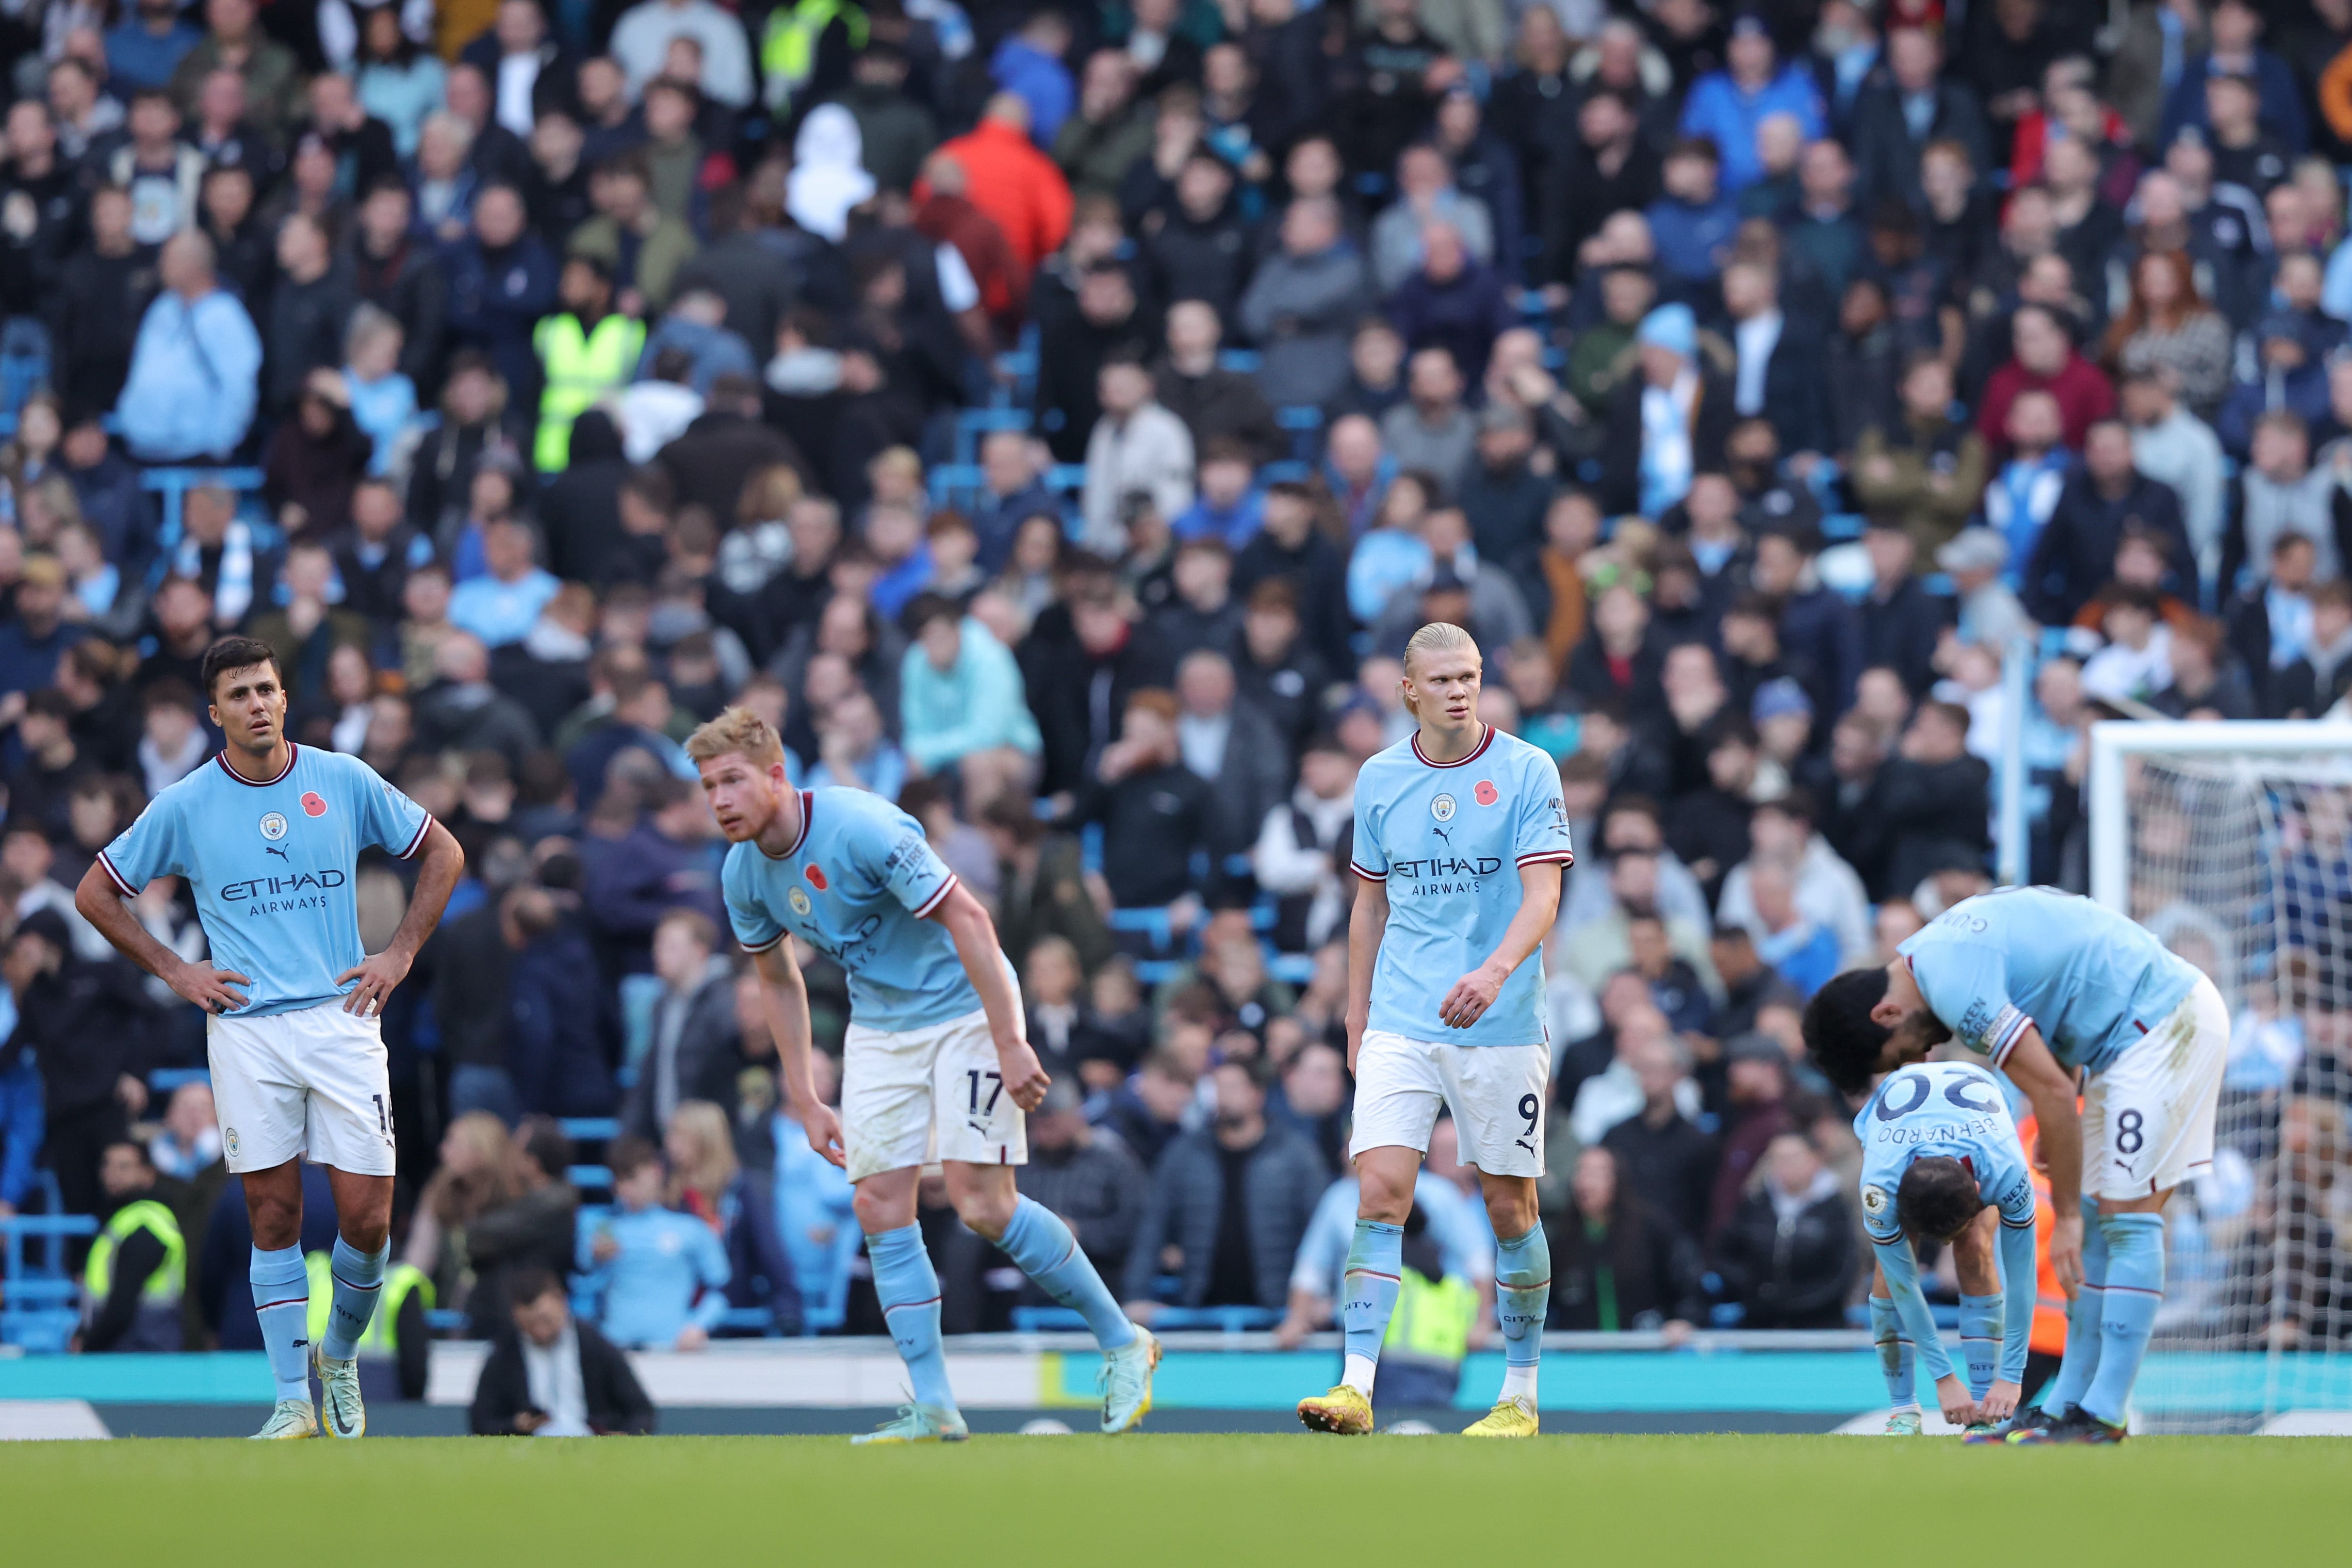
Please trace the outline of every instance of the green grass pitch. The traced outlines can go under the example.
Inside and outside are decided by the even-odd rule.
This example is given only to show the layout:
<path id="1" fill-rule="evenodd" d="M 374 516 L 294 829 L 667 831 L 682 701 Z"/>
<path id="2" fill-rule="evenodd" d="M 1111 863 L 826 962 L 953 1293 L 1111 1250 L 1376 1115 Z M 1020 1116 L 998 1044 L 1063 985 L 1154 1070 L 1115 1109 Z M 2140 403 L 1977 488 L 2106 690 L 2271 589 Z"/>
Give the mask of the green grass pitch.
<path id="1" fill-rule="evenodd" d="M 1768 1563 L 2162 1565 L 2345 1563 L 2352 1559 L 2352 1439 L 2139 1439 L 2123 1449 L 2021 1451 L 1965 1447 L 1955 1440 L 1780 1436 L 1579 1436 L 1475 1445 L 1444 1438 L 1141 1435 L 1126 1438 L 982 1436 L 964 1446 L 856 1451 L 837 1437 L 692 1437 L 566 1442 L 450 1439 L 260 1445 L 225 1440 L 5 1445 L 0 1463 L 0 1530 L 18 1563 L 252 1563 L 268 1539 L 326 1565 L 813 1563 L 842 1568 L 1182 1563 L 1214 1568 L 1243 1563 L 1701 1565 L 1735 1568 Z"/>

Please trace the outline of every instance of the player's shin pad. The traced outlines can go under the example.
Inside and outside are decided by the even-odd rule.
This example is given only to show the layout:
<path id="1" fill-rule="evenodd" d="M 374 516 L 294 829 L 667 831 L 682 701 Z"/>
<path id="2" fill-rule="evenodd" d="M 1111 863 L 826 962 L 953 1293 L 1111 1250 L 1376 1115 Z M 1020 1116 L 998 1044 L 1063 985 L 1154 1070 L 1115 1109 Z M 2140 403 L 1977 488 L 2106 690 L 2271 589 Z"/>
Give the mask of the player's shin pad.
<path id="1" fill-rule="evenodd" d="M 1874 1296 L 1869 1299 L 1870 1321 L 1874 1342 L 1892 1407 L 1900 1410 L 1916 1405 L 1914 1347 L 1902 1331 L 1898 1311 L 1891 1299 Z"/>
<path id="2" fill-rule="evenodd" d="M 1985 1296 L 1961 1295 L 1958 1303 L 1958 1329 L 1970 1397 L 1980 1401 L 1986 1396 L 1995 1377 L 2000 1357 L 2005 1299 L 1997 1294 Z"/>
<path id="3" fill-rule="evenodd" d="M 2107 1244 L 2107 1263 L 2100 1314 L 2100 1356 L 2096 1372 L 2078 1405 L 2084 1413 L 2110 1426 L 2120 1426 L 2126 1419 L 2131 1391 L 2162 1301 L 2165 1279 L 2164 1222 L 2160 1214 L 2134 1212 L 2103 1216 L 2100 1225 Z"/>
<path id="4" fill-rule="evenodd" d="M 2084 1227 L 2082 1286 L 2069 1310 L 2067 1340 L 2059 1369 L 2043 1401 L 2043 1407 L 2053 1415 L 2061 1415 L 2081 1404 L 2101 1363 L 2104 1296 L 2109 1260 L 2108 1244 L 2096 1202 L 2085 1196 L 2082 1204 Z"/>
<path id="5" fill-rule="evenodd" d="M 1360 1218 L 1356 1224 L 1342 1284 L 1341 1319 L 1350 1383 L 1361 1379 L 1361 1392 L 1370 1393 L 1370 1374 L 1394 1310 L 1400 1289 L 1403 1233 L 1402 1226 Z"/>

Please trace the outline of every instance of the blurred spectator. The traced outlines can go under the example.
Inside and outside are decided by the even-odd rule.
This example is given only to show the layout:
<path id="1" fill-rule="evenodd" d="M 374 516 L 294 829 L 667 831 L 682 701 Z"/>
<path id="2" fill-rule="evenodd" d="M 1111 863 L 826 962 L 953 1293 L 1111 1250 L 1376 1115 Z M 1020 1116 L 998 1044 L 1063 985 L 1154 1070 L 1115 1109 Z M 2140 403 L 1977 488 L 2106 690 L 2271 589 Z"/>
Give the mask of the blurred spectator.
<path id="1" fill-rule="evenodd" d="M 139 457 L 152 462 L 226 458 L 246 439 L 256 410 L 262 345 L 246 309 L 215 284 L 213 247 L 200 234 L 177 233 L 163 247 L 160 268 L 165 289 L 143 315 L 117 411 L 126 439 Z M 221 5 L 244 6 L 247 0 L 216 0 Z"/>
<path id="2" fill-rule="evenodd" d="M 1788 1058 L 1778 1043 L 1759 1032 L 1724 1039 L 1723 1051 L 1727 1065 L 1719 1159 L 1701 1242 L 1710 1252 L 1743 1200 L 1754 1173 L 1772 1140 L 1794 1127 L 1793 1118 L 1784 1103 L 1788 1091 Z"/>
<path id="3" fill-rule="evenodd" d="M 573 1316 L 558 1275 L 539 1267 L 517 1271 L 510 1321 L 500 1325 L 478 1379 L 469 1409 L 469 1429 L 476 1436 L 505 1435 L 569 1436 L 619 1433 L 646 1434 L 655 1429 L 656 1413 L 624 1354 L 592 1324 Z"/>
<path id="4" fill-rule="evenodd" d="M 1547 1229 L 1554 1250 L 1554 1286 L 1547 1327 L 1582 1332 L 1660 1331 L 1671 1347 L 1686 1338 L 1704 1301 L 1698 1292 L 1695 1247 L 1640 1196 L 1630 1171 L 1621 1175 L 1620 1157 L 1611 1146 L 1582 1149 L 1573 1168 L 1569 1205 L 1550 1220 Z"/>
<path id="5" fill-rule="evenodd" d="M 1687 1053 L 1678 1040 L 1650 1031 L 1620 1044 L 1619 1058 L 1630 1069 L 1641 1093 L 1641 1109 L 1606 1130 L 1600 1142 L 1613 1156 L 1611 1177 L 1622 1176 L 1628 1194 L 1639 1194 L 1661 1223 L 1664 1234 L 1686 1243 L 1704 1232 L 1717 1156 L 1714 1140 L 1697 1127 L 1684 1104 L 1696 1098 L 1688 1077 Z M 1587 1208 L 1584 1217 L 1607 1219 Z"/>
<path id="6" fill-rule="evenodd" d="M 660 1155 L 649 1142 L 625 1134 L 607 1152 L 614 1200 L 613 1208 L 585 1210 L 579 1216 L 578 1279 L 572 1292 L 576 1308 L 622 1345 L 698 1351 L 727 1308 L 728 1261 L 718 1237 L 698 1219 L 661 1206 L 667 1175 Z"/>
<path id="7" fill-rule="evenodd" d="M 901 720 L 908 761 L 924 773 L 956 771 L 970 810 L 980 811 L 1003 793 L 1024 785 L 1042 742 L 1026 705 L 1017 666 L 1011 655 L 979 621 L 960 616 L 951 601 L 927 594 L 909 604 L 903 618 L 911 638 L 900 676 Z"/>
<path id="8" fill-rule="evenodd" d="M 622 1120 L 628 1130 L 647 1140 L 659 1135 L 684 1101 L 723 1101 L 732 1098 L 739 1066 L 733 977 L 725 959 L 716 952 L 717 931 L 706 916 L 694 910 L 681 909 L 666 913 L 655 927 L 652 944 L 653 972 L 664 986 L 653 1007 L 651 1045 L 625 1100 Z"/>
<path id="9" fill-rule="evenodd" d="M 1267 1076 L 1262 1062 L 1229 1059 L 1214 1071 L 1215 1113 L 1211 1130 L 1180 1135 L 1159 1159 L 1152 1186 L 1129 1258 L 1125 1290 L 1130 1312 L 1149 1319 L 1162 1302 L 1183 1306 L 1252 1306 L 1278 1312 L 1286 1305 L 1292 1264 L 1326 1183 L 1320 1159 L 1303 1136 L 1268 1124 L 1265 1113 Z M 1160 1277 L 1175 1277 L 1171 1298 L 1160 1294 Z"/>
<path id="10" fill-rule="evenodd" d="M 1742 1328 L 1842 1328 L 1857 1264 L 1853 1224 L 1839 1182 L 1802 1132 L 1791 1129 L 1776 1134 L 1764 1154 L 1761 1183 L 1741 1203 L 1716 1243 L 1713 1259 L 1726 1301 L 1740 1306 Z"/>
<path id="11" fill-rule="evenodd" d="M 469 1331 L 477 1337 L 492 1338 L 508 1308 L 508 1284 L 511 1274 L 534 1265 L 560 1275 L 571 1271 L 575 1250 L 574 1215 L 579 1200 L 567 1181 L 573 1148 L 551 1117 L 535 1115 L 524 1118 L 513 1132 L 507 1155 L 507 1200 L 478 1214 L 464 1232 L 464 1243 L 476 1282 L 467 1303 Z"/>

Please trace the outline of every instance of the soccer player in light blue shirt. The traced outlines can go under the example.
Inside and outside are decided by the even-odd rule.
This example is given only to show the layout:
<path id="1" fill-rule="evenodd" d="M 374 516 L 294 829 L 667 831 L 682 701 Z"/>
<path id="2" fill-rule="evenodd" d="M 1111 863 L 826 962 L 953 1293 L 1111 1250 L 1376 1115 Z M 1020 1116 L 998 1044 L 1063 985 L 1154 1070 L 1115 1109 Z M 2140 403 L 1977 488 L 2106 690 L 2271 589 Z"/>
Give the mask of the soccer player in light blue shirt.
<path id="1" fill-rule="evenodd" d="M 241 1176 L 254 1237 L 249 1278 L 277 1390 L 277 1404 L 261 1438 L 315 1436 L 321 1422 L 338 1437 L 362 1436 L 365 1425 L 354 1356 L 382 1286 L 393 1194 L 394 1132 L 380 1013 L 438 920 L 464 862 L 449 833 L 356 758 L 294 745 L 284 737 L 288 696 L 272 649 L 256 639 L 233 636 L 214 643 L 201 671 L 224 752 L 159 794 L 137 820 L 99 855 L 76 893 L 77 909 L 121 952 L 208 1013 L 208 1055 L 226 1167 Z M 299 1245 L 302 1207 L 299 1160 L 328 1165 L 339 1219 L 328 1330 L 316 1347 L 307 1341 L 308 1275 Z M 385 950 L 370 956 L 362 946 L 353 888 L 358 854 L 372 846 L 422 863 L 405 916 Z M 156 877 L 184 877 L 194 897 L 212 961 L 187 963 L 145 931 L 128 901 Z M 308 1387 L 313 1361 L 321 1377 L 321 1410 L 313 1410 Z"/>
<path id="2" fill-rule="evenodd" d="M 2162 1301 L 2165 1268 L 2163 1208 L 2173 1188 L 2212 1160 L 2214 1121 L 2230 1045 L 2229 1012 L 2213 983 L 2126 916 L 2053 889 L 2012 888 L 1960 901 L 1901 944 L 1892 963 L 1838 975 L 1809 1005 L 1803 1027 L 1809 1049 L 1834 1084 L 1852 1095 L 1949 1039 L 2000 1068 L 2032 1105 L 2053 1194 L 2052 1268 L 2073 1300 L 2065 1353 L 2042 1408 L 2015 1417 L 2010 1441 L 2113 1443 L 2125 1437 L 2128 1398 Z M 2074 1081 L 2084 1075 L 2080 1112 Z"/>
<path id="3" fill-rule="evenodd" d="M 1558 912 L 1562 870 L 1572 856 L 1557 766 L 1547 754 L 1476 718 L 1483 664 L 1475 641 L 1459 626 L 1435 622 L 1415 631 L 1406 648 L 1401 694 L 1417 720 L 1416 732 L 1371 758 L 1358 773 L 1352 859 L 1358 888 L 1349 928 L 1348 1036 L 1357 1088 L 1350 1152 L 1360 1184 L 1357 1225 L 1344 1278 L 1345 1359 L 1341 1384 L 1297 1406 L 1304 1426 L 1346 1436 L 1370 1432 L 1377 1358 L 1398 1298 L 1403 1237 L 1418 1173 L 1441 1107 L 1451 1109 L 1465 1163 L 1476 1166 L 1496 1242 L 1496 1316 L 1507 1363 L 1500 1399 L 1467 1434 L 1507 1438 L 1537 1436 L 1537 1365 L 1551 1269 L 1537 1205 L 1550 1063 L 1538 947 Z"/>
<path id="4" fill-rule="evenodd" d="M 2014 1413 L 2025 1368 L 2036 1291 L 2035 1197 L 2030 1168 L 2000 1086 L 1990 1071 L 1969 1062 L 1906 1066 L 1885 1079 L 1854 1119 L 1853 1131 L 1864 1152 L 1859 1194 L 1866 1231 L 1874 1245 L 1877 1272 L 1869 1303 L 1873 1334 L 1894 1407 L 1888 1432 L 1907 1435 L 1919 1431 L 1913 1354 L 1927 1366 L 1947 1420 L 1969 1427 L 1972 1439 L 1990 1436 Z M 1959 1331 L 1966 1369 L 1966 1386 L 1955 1376 L 1920 1287 L 1913 1237 L 1951 1244 L 1960 1281 Z M 1997 1271 L 1992 1233 L 1999 1235 Z"/>
<path id="5" fill-rule="evenodd" d="M 752 955 L 777 1051 L 781 1091 L 812 1148 L 848 1173 L 884 1315 L 913 1384 L 914 1399 L 897 1419 L 858 1442 L 961 1441 L 968 1430 L 956 1408 L 940 1342 L 940 1288 L 915 1220 L 920 1168 L 940 1160 L 950 1197 L 964 1224 L 994 1243 L 1050 1295 L 1083 1316 L 1108 1358 L 1102 1430 L 1125 1432 L 1148 1414 L 1159 1342 L 1129 1321 L 1062 1220 L 1016 1189 L 1013 1167 L 1027 1162 L 1024 1113 L 1040 1103 L 1049 1080 L 1027 1038 L 1018 992 L 988 914 L 932 851 L 919 823 L 881 798 L 853 788 L 792 789 L 780 740 L 758 715 L 738 707 L 703 726 L 687 742 L 718 824 L 731 844 L 720 884 L 735 933 Z M 824 1105 L 814 1086 L 806 990 L 789 935 L 846 972 L 851 997 L 840 1114 Z"/>

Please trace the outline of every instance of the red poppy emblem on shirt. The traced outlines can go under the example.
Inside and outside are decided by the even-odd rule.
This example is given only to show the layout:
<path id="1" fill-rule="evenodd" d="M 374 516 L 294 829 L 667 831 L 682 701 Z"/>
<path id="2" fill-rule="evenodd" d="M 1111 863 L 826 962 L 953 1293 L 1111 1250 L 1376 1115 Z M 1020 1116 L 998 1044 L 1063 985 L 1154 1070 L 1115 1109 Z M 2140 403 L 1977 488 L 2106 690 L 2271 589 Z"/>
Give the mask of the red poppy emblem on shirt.
<path id="1" fill-rule="evenodd" d="M 305 813 L 311 817 L 322 816 L 328 810 L 328 804 L 317 792 L 307 792 L 302 795 L 300 803 Z"/>
<path id="2" fill-rule="evenodd" d="M 828 881 L 820 867 L 812 862 L 804 867 L 804 874 L 811 886 L 820 892 L 827 890 Z"/>
<path id="3" fill-rule="evenodd" d="M 1473 793 L 1477 803 L 1482 805 L 1493 805 L 1499 797 L 1499 793 L 1496 785 L 1489 780 L 1481 780 L 1475 785 Z"/>

